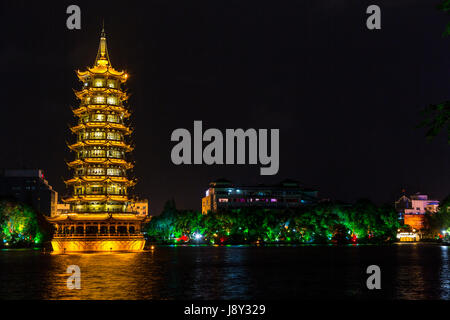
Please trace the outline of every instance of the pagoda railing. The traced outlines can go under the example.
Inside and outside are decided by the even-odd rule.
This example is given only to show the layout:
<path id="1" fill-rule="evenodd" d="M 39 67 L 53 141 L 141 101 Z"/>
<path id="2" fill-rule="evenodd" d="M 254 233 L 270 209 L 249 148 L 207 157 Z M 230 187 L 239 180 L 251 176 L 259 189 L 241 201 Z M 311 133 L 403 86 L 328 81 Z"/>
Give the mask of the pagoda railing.
<path id="1" fill-rule="evenodd" d="M 101 234 L 54 234 L 53 239 L 57 238 L 74 239 L 79 238 L 88 239 L 109 238 L 130 238 L 141 239 L 143 234 L 139 233 L 121 233 L 123 234 L 115 233 L 103 233 Z"/>

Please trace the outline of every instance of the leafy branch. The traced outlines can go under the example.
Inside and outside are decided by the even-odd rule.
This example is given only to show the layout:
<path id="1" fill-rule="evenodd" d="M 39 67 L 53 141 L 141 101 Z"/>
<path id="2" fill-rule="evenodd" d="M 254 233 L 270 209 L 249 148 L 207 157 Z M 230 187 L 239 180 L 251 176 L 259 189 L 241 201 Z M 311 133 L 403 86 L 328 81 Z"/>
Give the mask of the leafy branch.
<path id="1" fill-rule="evenodd" d="M 448 142 L 450 145 L 450 101 L 448 101 L 438 104 L 432 104 L 425 108 L 422 112 L 424 119 L 420 126 L 421 127 L 426 127 L 428 130 L 426 134 L 427 138 L 431 139 L 437 136 L 440 132 L 446 128 L 448 135 Z"/>

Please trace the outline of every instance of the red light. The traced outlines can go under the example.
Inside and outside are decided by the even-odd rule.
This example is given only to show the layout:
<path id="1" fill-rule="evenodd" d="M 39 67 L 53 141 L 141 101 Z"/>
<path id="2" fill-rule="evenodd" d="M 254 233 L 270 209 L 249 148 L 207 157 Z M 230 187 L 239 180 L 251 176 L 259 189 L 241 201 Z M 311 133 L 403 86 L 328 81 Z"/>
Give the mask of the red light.
<path id="1" fill-rule="evenodd" d="M 181 237 L 176 239 L 176 241 L 185 241 L 185 242 L 189 240 L 187 236 L 185 235 L 181 236 Z"/>

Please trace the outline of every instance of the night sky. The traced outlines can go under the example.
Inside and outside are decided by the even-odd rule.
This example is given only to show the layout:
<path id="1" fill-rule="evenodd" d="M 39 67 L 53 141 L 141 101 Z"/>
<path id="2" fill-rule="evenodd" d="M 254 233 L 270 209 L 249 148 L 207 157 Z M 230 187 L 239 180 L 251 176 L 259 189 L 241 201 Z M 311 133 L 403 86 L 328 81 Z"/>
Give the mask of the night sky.
<path id="1" fill-rule="evenodd" d="M 201 199 L 210 181 L 222 177 L 241 184 L 276 183 L 287 178 L 298 180 L 307 186 L 318 188 L 320 197 L 346 201 L 368 198 L 378 203 L 394 202 L 404 188 L 410 194 L 420 191 L 440 200 L 450 193 L 450 149 L 444 133 L 429 143 L 425 137 L 425 130 L 415 128 L 421 121 L 420 111 L 429 104 L 450 100 L 450 39 L 441 36 L 450 17 L 435 9 L 439 1 L 425 0 L 393 0 L 223 1 L 216 0 L 144 1 L 79 1 L 38 2 L 1 1 L 0 14 L 1 41 L 0 50 L 2 124 L 0 128 L 1 153 L 0 168 L 43 168 L 50 184 L 61 194 L 65 193 L 63 179 L 71 176 L 64 162 L 74 157 L 65 145 L 74 139 L 67 126 L 76 122 L 70 108 L 78 104 L 72 90 L 81 88 L 74 70 L 92 66 L 97 52 L 102 19 L 104 18 L 112 67 L 130 72 L 128 88 L 132 95 L 128 103 L 133 111 L 135 175 L 139 180 L 134 192 L 142 198 L 149 197 L 151 214 L 159 214 L 166 200 L 173 197 L 180 208 L 201 209 Z M 280 170 L 276 176 L 259 176 L 259 166 L 175 166 L 170 159 L 172 130 L 184 127 L 193 132 L 193 120 L 202 120 L 204 129 L 211 128 L 280 128 Z M 382 30 L 370 31 L 366 28 L 366 9 L 369 4 L 378 4 L 382 10 Z M 82 30 L 66 29 L 66 7 L 71 4 L 80 5 L 82 13 Z"/>

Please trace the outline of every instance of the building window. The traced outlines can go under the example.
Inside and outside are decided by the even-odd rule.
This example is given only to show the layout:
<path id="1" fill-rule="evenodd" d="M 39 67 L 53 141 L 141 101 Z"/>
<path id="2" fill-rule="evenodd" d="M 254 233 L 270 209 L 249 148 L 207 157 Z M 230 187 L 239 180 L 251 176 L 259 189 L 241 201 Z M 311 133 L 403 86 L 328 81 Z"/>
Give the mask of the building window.
<path id="1" fill-rule="evenodd" d="M 105 115 L 103 114 L 95 114 L 94 117 L 94 119 L 92 120 L 97 121 L 105 121 Z"/>
<path id="2" fill-rule="evenodd" d="M 107 86 L 110 88 L 116 88 L 116 81 L 114 80 L 108 80 L 107 82 Z"/>
<path id="3" fill-rule="evenodd" d="M 120 134 L 116 132 L 108 132 L 107 138 L 110 140 L 120 140 Z"/>
<path id="4" fill-rule="evenodd" d="M 96 102 L 99 103 L 104 103 L 105 101 L 105 97 L 103 96 L 97 96 L 96 98 Z"/>
<path id="5" fill-rule="evenodd" d="M 103 187 L 91 187 L 91 192 L 94 193 L 98 193 L 96 194 L 103 193 Z"/>
<path id="6" fill-rule="evenodd" d="M 105 132 L 100 131 L 96 131 L 91 133 L 91 138 L 96 139 L 104 139 L 105 137 Z"/>
<path id="7" fill-rule="evenodd" d="M 119 116 L 110 114 L 107 117 L 108 122 L 110 122 L 119 123 L 120 121 L 120 120 Z"/>
<path id="8" fill-rule="evenodd" d="M 120 174 L 120 169 L 114 168 L 108 168 L 107 171 L 107 175 L 112 176 L 119 176 Z"/>
<path id="9" fill-rule="evenodd" d="M 104 79 L 98 78 L 99 79 L 95 79 L 94 82 L 94 86 L 97 87 L 103 87 L 104 85 Z"/>
<path id="10" fill-rule="evenodd" d="M 90 155 L 96 157 L 104 157 L 105 155 L 105 150 L 97 149 L 93 149 L 95 150 L 91 150 Z"/>
<path id="11" fill-rule="evenodd" d="M 111 105 L 116 105 L 117 103 L 117 98 L 113 96 L 109 96 L 107 99 L 107 103 Z"/>
<path id="12" fill-rule="evenodd" d="M 123 152 L 116 150 L 109 150 L 108 153 L 109 157 L 116 158 L 122 158 L 123 156 Z"/>

